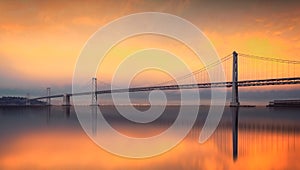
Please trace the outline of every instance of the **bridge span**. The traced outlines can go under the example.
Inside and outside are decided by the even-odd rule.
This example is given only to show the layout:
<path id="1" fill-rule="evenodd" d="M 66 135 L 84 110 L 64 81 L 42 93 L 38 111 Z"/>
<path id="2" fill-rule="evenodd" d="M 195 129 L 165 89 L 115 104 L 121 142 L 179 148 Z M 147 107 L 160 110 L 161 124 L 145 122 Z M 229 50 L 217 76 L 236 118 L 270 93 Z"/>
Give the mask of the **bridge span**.
<path id="1" fill-rule="evenodd" d="M 46 99 L 49 106 L 51 103 L 51 98 L 63 98 L 63 105 L 70 105 L 70 97 L 75 96 L 92 95 L 92 105 L 97 105 L 97 96 L 103 94 L 115 93 L 138 92 L 143 92 L 155 90 L 161 90 L 165 91 L 169 90 L 192 89 L 215 88 L 232 88 L 232 98 L 230 106 L 239 106 L 238 88 L 241 87 L 262 86 L 283 85 L 300 84 L 300 75 L 296 76 L 295 72 L 299 65 L 300 61 L 285 60 L 281 59 L 263 57 L 255 56 L 251 55 L 241 54 L 242 58 L 260 60 L 270 62 L 275 64 L 271 65 L 270 68 L 275 68 L 277 72 L 276 78 L 272 78 L 272 76 L 267 78 L 256 78 L 257 76 L 252 79 L 239 80 L 238 73 L 238 53 L 234 52 L 232 54 L 225 57 L 218 61 L 196 71 L 191 74 L 180 77 L 177 80 L 177 82 L 187 79 L 194 76 L 203 77 L 202 75 L 203 73 L 207 74 L 207 70 L 216 65 L 221 64 L 228 61 L 232 61 L 230 70 L 232 71 L 231 81 L 219 82 L 210 82 L 206 80 L 201 79 L 200 82 L 202 83 L 193 84 L 185 83 L 179 84 L 172 80 L 162 83 L 159 85 L 140 87 L 125 88 L 104 90 L 97 90 L 97 79 L 92 77 L 92 91 L 76 93 L 67 93 L 63 94 L 51 95 L 50 88 L 47 88 L 47 96 L 45 96 L 28 99 L 29 103 L 32 100 Z M 278 73 L 278 71 L 288 70 L 288 76 Z M 262 67 L 268 68 L 268 65 L 262 65 Z M 286 65 L 288 68 L 282 68 L 282 65 Z M 267 70 L 267 75 L 269 74 L 268 72 L 275 70 Z M 290 77 L 290 72 L 294 74 Z M 253 72 L 257 72 L 259 71 L 251 70 Z M 255 66 L 258 64 L 254 62 Z M 258 77 L 262 77 L 260 74 Z"/>

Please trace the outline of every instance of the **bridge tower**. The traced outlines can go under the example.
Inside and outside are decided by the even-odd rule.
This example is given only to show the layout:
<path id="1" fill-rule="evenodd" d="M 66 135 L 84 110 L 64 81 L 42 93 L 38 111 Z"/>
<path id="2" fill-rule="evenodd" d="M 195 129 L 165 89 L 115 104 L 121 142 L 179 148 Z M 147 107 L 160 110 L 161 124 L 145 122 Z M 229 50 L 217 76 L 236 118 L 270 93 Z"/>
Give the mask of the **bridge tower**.
<path id="1" fill-rule="evenodd" d="M 234 51 L 233 54 L 233 61 L 232 82 L 232 100 L 230 104 L 231 107 L 236 107 L 240 105 L 239 101 L 238 92 L 238 53 Z"/>
<path id="2" fill-rule="evenodd" d="M 92 100 L 91 105 L 94 106 L 98 105 L 97 102 L 97 93 L 96 95 L 97 87 L 97 78 L 93 77 L 95 78 L 92 78 L 92 94 L 91 92 L 92 96 Z"/>
<path id="3" fill-rule="evenodd" d="M 47 101 L 47 105 L 50 106 L 51 104 L 51 98 L 50 97 L 51 93 L 51 89 L 49 86 L 47 89 L 47 97 L 48 95 Z"/>

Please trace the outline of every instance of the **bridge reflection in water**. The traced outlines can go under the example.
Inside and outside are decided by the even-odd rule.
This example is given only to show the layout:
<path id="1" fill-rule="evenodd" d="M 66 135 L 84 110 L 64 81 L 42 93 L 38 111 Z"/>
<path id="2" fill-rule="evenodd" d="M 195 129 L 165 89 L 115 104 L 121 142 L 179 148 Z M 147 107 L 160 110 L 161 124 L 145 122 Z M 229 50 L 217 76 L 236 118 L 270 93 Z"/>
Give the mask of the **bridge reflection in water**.
<path id="1" fill-rule="evenodd" d="M 200 133 L 208 113 L 209 107 L 201 106 L 195 125 L 185 139 L 173 149 L 156 157 L 138 160 L 119 157 L 108 153 L 97 146 L 85 135 L 79 124 L 73 107 L 68 106 L 64 107 L 48 106 L 50 107 L 18 107 L 0 108 L 0 141 L 4 143 L 0 147 L 0 169 L 22 169 L 34 164 L 41 169 L 72 169 L 72 167 L 80 167 L 79 169 L 194 169 L 243 169 L 247 167 L 253 169 L 259 168 L 268 169 L 294 169 L 299 168 L 298 160 L 300 141 L 299 109 L 284 109 L 259 107 L 253 108 L 232 108 L 226 107 L 220 123 L 213 135 L 203 145 L 198 142 Z M 101 113 L 113 128 L 126 135 L 136 137 L 146 137 L 159 134 L 171 126 L 177 116 L 178 106 L 168 106 L 163 114 L 156 120 L 148 124 L 140 124 L 131 122 L 118 113 L 114 106 L 100 106 Z M 88 130 L 93 135 L 101 137 L 101 133 L 105 133 L 105 129 L 100 129 L 101 125 L 97 111 L 90 106 L 82 107 L 86 112 L 86 117 L 92 121 Z M 144 105 L 136 109 L 147 110 Z M 37 165 L 37 160 L 42 163 Z M 187 126 L 183 122 L 182 127 Z"/>
<path id="2" fill-rule="evenodd" d="M 213 145 L 223 154 L 229 157 L 231 154 L 234 162 L 240 157 L 259 154 L 260 153 L 278 153 L 292 151 L 296 149 L 296 145 L 299 145 L 300 125 L 296 122 L 299 121 L 288 116 L 294 117 L 293 112 L 297 112 L 297 109 L 284 109 L 259 107 L 257 108 L 231 107 L 227 107 L 225 110 L 224 115 L 218 127 L 212 136 L 204 145 Z M 148 126 L 133 124 L 117 116 L 116 113 L 107 112 L 107 110 L 114 110 L 114 107 L 110 106 L 99 107 L 106 118 L 114 128 L 126 134 L 128 130 L 122 130 L 122 128 L 131 127 L 129 135 L 146 137 L 143 130 L 137 130 L 142 128 L 133 128 L 136 127 L 144 127 L 148 131 L 152 128 L 163 127 L 159 130 L 153 130 L 158 133 L 162 132 L 172 124 L 176 118 L 177 114 L 170 113 L 180 108 L 175 106 L 171 106 L 165 110 L 173 115 L 163 115 L 157 120 Z M 204 108 L 199 114 L 198 118 L 193 128 L 186 138 L 194 143 L 198 142 L 200 133 L 207 115 L 207 108 Z M 99 128 L 99 120 L 97 120 L 97 110 L 98 106 L 91 106 L 92 126 L 92 134 L 96 136 Z M 241 113 L 241 121 L 239 119 Z M 118 125 L 120 122 L 122 126 Z M 182 126 L 187 125 L 183 123 Z M 199 142 L 198 145 L 202 145 Z"/>

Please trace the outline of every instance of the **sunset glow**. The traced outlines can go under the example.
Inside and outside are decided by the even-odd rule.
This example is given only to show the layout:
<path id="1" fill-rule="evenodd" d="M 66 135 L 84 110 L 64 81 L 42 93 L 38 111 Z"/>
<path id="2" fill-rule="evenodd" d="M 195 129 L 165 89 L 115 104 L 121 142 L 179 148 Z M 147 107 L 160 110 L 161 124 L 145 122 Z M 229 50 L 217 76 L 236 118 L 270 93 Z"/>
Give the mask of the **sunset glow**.
<path id="1" fill-rule="evenodd" d="M 300 0 L 218 0 L 70 0 L 0 0 L 0 170 L 29 169 L 115 169 L 149 169 L 153 170 L 236 169 L 299 169 L 300 139 Z"/>
<path id="2" fill-rule="evenodd" d="M 300 60 L 299 52 L 300 48 L 299 29 L 299 10 L 294 1 L 288 3 L 274 2 L 264 2 L 260 3 L 252 2 L 236 2 L 230 1 L 226 4 L 207 1 L 180 1 L 180 3 L 173 3 L 169 1 L 116 1 L 110 2 L 104 1 L 74 2 L 62 1 L 64 2 L 17 1 L 3 2 L 0 6 L 1 15 L 0 24 L 0 56 L 1 60 L 0 67 L 0 72 L 1 82 L 0 88 L 27 88 L 23 86 L 33 85 L 37 87 L 44 87 L 50 85 L 61 86 L 70 85 L 76 60 L 87 39 L 101 27 L 120 17 L 137 12 L 152 11 L 170 13 L 188 20 L 204 32 L 214 45 L 221 58 L 235 50 L 242 53 L 293 60 Z M 111 79 L 111 72 L 122 60 L 136 50 L 147 48 L 157 48 L 167 50 L 175 54 L 188 63 L 192 70 L 196 70 L 202 67 L 202 63 L 197 59 L 189 49 L 185 48 L 183 44 L 174 40 L 164 37 L 146 35 L 126 40 L 115 47 L 106 58 L 109 64 L 103 64 L 99 73 L 105 81 Z M 153 73 L 151 77 L 156 77 L 160 73 Z M 15 83 L 16 78 L 23 83 Z M 140 78 L 139 82 L 148 81 Z"/>

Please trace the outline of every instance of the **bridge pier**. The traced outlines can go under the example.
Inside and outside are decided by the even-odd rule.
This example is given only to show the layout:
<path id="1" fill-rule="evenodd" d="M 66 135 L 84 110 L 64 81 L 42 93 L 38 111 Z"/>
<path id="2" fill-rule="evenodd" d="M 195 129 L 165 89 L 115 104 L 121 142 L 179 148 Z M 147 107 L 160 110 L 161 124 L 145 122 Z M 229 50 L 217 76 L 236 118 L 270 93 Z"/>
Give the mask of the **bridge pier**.
<path id="1" fill-rule="evenodd" d="M 47 90 L 47 95 L 48 97 L 46 102 L 49 107 L 51 104 L 51 97 L 50 99 L 51 92 L 51 88 L 48 87 Z"/>
<path id="2" fill-rule="evenodd" d="M 240 105 L 239 101 L 238 92 L 238 53 L 234 51 L 233 54 L 233 63 L 232 80 L 232 100 L 230 104 L 231 107 L 237 107 Z"/>
<path id="3" fill-rule="evenodd" d="M 70 101 L 70 95 L 68 94 L 64 94 L 63 97 L 63 102 L 62 106 L 71 106 Z"/>
<path id="4" fill-rule="evenodd" d="M 97 90 L 97 78 L 93 77 L 95 78 L 92 78 L 92 94 L 91 92 L 92 96 L 91 106 L 97 106 L 98 105 L 97 100 L 97 92 L 96 94 Z"/>

